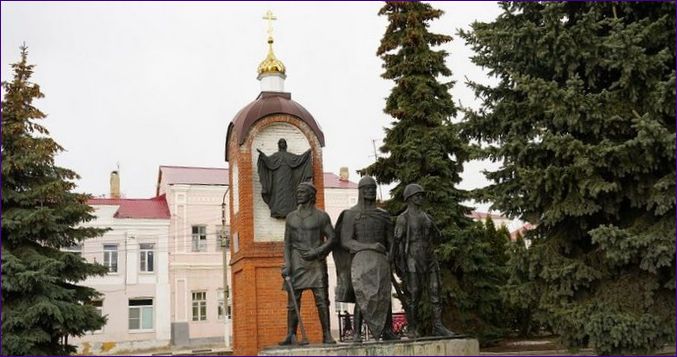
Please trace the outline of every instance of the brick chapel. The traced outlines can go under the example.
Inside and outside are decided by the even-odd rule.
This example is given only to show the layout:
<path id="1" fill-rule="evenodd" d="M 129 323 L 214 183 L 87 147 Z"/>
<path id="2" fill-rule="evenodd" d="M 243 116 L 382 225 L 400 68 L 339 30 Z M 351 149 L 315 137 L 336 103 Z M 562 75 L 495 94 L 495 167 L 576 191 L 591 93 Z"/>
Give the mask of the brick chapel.
<path id="1" fill-rule="evenodd" d="M 255 100 L 248 104 L 236 114 L 228 126 L 225 151 L 225 158 L 229 165 L 231 241 L 231 257 L 233 309 L 233 355 L 256 355 L 263 347 L 275 345 L 284 338 L 287 329 L 286 312 L 287 296 L 282 287 L 281 267 L 283 262 L 284 219 L 271 218 L 269 208 L 261 197 L 261 185 L 256 167 L 259 154 L 258 150 L 267 153 L 276 152 L 279 138 L 286 139 L 289 153 L 302 153 L 311 149 L 312 157 L 313 183 L 317 189 L 317 206 L 320 210 L 325 208 L 322 151 L 324 144 L 324 135 L 313 116 L 301 105 L 292 99 L 291 93 L 284 91 L 285 65 L 274 56 L 272 32 L 269 21 L 268 54 L 258 67 L 258 79 L 261 85 L 261 91 Z M 311 343 L 321 342 L 322 336 L 312 294 L 304 294 L 301 306 L 302 316 Z M 270 21 L 274 19 L 269 11 L 266 18 Z"/>

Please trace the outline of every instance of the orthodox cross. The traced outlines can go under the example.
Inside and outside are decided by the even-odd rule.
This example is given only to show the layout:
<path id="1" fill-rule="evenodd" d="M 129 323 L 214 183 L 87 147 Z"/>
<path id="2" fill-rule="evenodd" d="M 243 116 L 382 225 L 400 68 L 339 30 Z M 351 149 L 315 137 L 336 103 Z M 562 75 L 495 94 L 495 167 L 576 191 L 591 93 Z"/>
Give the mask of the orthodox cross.
<path id="1" fill-rule="evenodd" d="M 267 32 L 269 36 L 269 38 L 272 38 L 272 31 L 273 33 L 272 25 L 272 21 L 277 20 L 277 19 L 273 14 L 271 10 L 268 10 L 263 18 L 263 19 L 268 21 L 268 28 Z"/>

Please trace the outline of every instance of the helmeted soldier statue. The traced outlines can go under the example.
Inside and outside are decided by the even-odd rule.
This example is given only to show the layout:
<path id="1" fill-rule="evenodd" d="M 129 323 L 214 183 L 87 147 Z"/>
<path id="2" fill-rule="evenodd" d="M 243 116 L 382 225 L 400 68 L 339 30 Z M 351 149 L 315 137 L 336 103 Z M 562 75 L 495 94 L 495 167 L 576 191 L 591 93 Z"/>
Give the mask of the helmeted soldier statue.
<path id="1" fill-rule="evenodd" d="M 302 292 L 309 289 L 313 291 L 323 333 L 323 343 L 328 344 L 336 343 L 331 335 L 330 324 L 326 257 L 331 250 L 335 237 L 330 218 L 327 213 L 315 208 L 315 188 L 310 182 L 301 182 L 296 190 L 296 200 L 298 204 L 298 208 L 287 215 L 284 239 L 284 263 L 282 271 L 283 278 L 290 277 L 293 291 L 285 284 L 285 288 L 288 293 L 287 319 L 288 323 L 288 333 L 286 337 L 280 344 L 287 345 L 295 343 L 296 339 L 296 333 L 300 318 L 294 306 L 294 297 L 296 301 L 296 306 L 299 308 Z"/>
<path id="2" fill-rule="evenodd" d="M 337 280 L 336 297 L 337 301 L 355 303 L 354 341 L 361 341 L 361 326 L 363 317 L 373 336 L 387 340 L 398 339 L 391 330 L 392 313 L 391 304 L 391 280 L 390 259 L 393 247 L 393 226 L 390 214 L 376 206 L 376 182 L 372 177 L 366 176 L 358 182 L 358 204 L 342 212 L 337 222 L 337 234 L 340 238 L 341 245 L 334 249 L 334 257 L 337 269 Z"/>
<path id="3" fill-rule="evenodd" d="M 419 324 L 419 315 L 418 306 L 423 288 L 427 288 L 433 308 L 432 332 L 433 336 L 454 336 L 455 334 L 444 326 L 441 320 L 440 291 L 439 266 L 433 251 L 433 239 L 441 234 L 435 226 L 430 216 L 420 209 L 424 201 L 424 189 L 415 182 L 406 186 L 403 195 L 407 205 L 407 209 L 397 217 L 394 236 L 397 247 L 398 258 L 396 262 L 398 274 L 405 285 L 410 297 L 406 309 L 409 337 L 417 337 Z"/>

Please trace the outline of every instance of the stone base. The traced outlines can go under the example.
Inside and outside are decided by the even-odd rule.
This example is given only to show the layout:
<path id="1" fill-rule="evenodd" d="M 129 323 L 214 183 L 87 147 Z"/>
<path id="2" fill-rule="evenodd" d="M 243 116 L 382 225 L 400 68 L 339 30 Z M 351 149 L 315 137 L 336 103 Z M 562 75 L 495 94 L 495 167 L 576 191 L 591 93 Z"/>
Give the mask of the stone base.
<path id="1" fill-rule="evenodd" d="M 264 356 L 393 356 L 404 355 L 445 356 L 479 355 L 479 344 L 477 339 L 465 337 L 457 337 L 453 338 L 422 338 L 414 340 L 407 340 L 379 342 L 353 343 L 341 343 L 334 345 L 320 345 L 272 347 L 264 349 L 258 354 Z"/>

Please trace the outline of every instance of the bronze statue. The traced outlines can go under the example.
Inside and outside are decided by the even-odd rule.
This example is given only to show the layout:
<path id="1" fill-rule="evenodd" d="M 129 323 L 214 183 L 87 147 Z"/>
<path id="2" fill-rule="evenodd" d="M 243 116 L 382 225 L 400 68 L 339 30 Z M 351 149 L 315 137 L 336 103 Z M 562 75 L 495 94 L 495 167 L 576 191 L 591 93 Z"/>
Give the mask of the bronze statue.
<path id="1" fill-rule="evenodd" d="M 407 205 L 407 209 L 397 217 L 394 235 L 399 257 L 396 262 L 398 274 L 404 283 L 410 295 L 410 300 L 406 309 L 409 337 L 415 338 L 418 334 L 417 330 L 419 321 L 418 306 L 422 291 L 422 286 L 427 282 L 427 288 L 433 308 L 432 335 L 437 336 L 454 336 L 455 334 L 443 325 L 441 319 L 439 266 L 434 254 L 432 242 L 434 236 L 441 234 L 434 225 L 430 216 L 420 209 L 424 201 L 424 190 L 420 185 L 413 183 L 406 186 L 403 195 Z"/>
<path id="2" fill-rule="evenodd" d="M 366 176 L 359 181 L 358 188 L 359 192 L 357 205 L 342 212 L 337 223 L 337 230 L 340 234 L 341 248 L 333 249 L 337 268 L 337 301 L 348 302 L 355 302 L 354 321 L 355 330 L 354 341 L 361 342 L 360 327 L 364 318 L 373 336 L 385 340 L 398 339 L 391 330 L 391 281 L 390 258 L 393 246 L 393 227 L 391 218 L 387 211 L 376 207 L 376 182 L 372 177 Z"/>
<path id="3" fill-rule="evenodd" d="M 288 213 L 296 209 L 296 201 L 294 197 L 297 185 L 302 182 L 307 181 L 311 181 L 313 173 L 312 166 L 311 149 L 307 150 L 304 154 L 298 155 L 287 152 L 287 141 L 282 137 L 278 142 L 278 147 L 279 151 L 267 157 L 260 149 L 257 149 L 259 156 L 257 164 L 258 172 L 262 189 L 262 197 L 264 201 L 269 207 L 271 211 L 271 217 L 278 218 L 285 218 Z"/>
<path id="4" fill-rule="evenodd" d="M 284 286 L 288 293 L 288 304 L 287 308 L 288 324 L 288 333 L 286 337 L 280 344 L 287 345 L 295 343 L 297 327 L 301 318 L 298 309 L 303 291 L 310 289 L 313 293 L 318 311 L 323 333 L 323 343 L 328 344 L 336 343 L 331 335 L 330 324 L 326 257 L 330 251 L 335 238 L 330 218 L 327 213 L 315 208 L 315 201 L 316 189 L 311 183 L 301 182 L 296 189 L 296 201 L 299 207 L 287 215 L 284 240 L 285 244 L 284 253 L 284 264 L 282 270 L 283 279 L 289 278 L 289 282 Z"/>

